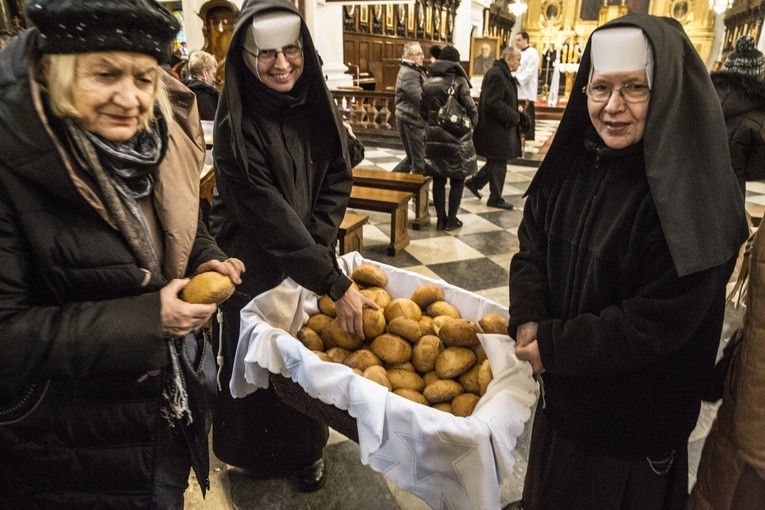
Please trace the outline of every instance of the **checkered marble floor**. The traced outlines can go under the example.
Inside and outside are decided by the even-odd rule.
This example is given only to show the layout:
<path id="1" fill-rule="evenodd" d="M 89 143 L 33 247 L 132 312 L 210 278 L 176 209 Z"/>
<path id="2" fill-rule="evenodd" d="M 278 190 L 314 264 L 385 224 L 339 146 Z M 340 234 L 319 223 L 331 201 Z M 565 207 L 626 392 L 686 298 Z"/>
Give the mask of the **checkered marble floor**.
<path id="1" fill-rule="evenodd" d="M 435 212 L 431 205 L 431 225 L 418 231 L 410 229 L 411 242 L 404 251 L 394 257 L 386 255 L 390 229 L 390 218 L 388 214 L 360 211 L 369 216 L 369 222 L 364 227 L 364 257 L 449 282 L 504 305 L 508 304 L 508 270 L 511 257 L 518 249 L 517 229 L 522 217 L 523 195 L 536 170 L 536 166 L 508 165 L 503 197 L 515 206 L 515 210 L 507 211 L 486 206 L 487 187 L 483 199 L 479 201 L 468 191 L 464 193 L 458 217 L 464 222 L 463 228 L 450 232 L 435 230 Z M 360 463 L 358 445 L 333 430 L 325 454 L 329 472 L 327 485 L 316 493 L 304 494 L 297 491 L 294 481 L 281 479 L 253 480 L 241 471 L 213 459 L 212 490 L 203 501 L 195 481 L 187 492 L 185 510 L 225 510 L 238 508 L 287 509 L 299 510 L 332 508 L 337 510 L 356 509 L 425 510 L 429 508 L 422 500 L 398 488 L 383 476 Z M 513 502 L 520 500 L 527 461 L 531 426 L 526 429 L 517 442 L 515 453 L 517 461 L 513 476 L 501 486 L 501 501 L 506 510 L 515 508 Z M 692 488 L 702 447 L 715 416 L 718 404 L 703 403 L 698 423 L 689 440 L 689 483 Z M 390 171 L 403 158 L 403 151 L 390 149 L 366 147 L 366 158 L 359 166 Z M 555 121 L 539 121 L 537 128 L 537 141 L 526 143 L 525 158 L 539 160 L 537 153 L 558 125 Z M 747 202 L 751 205 L 765 206 L 765 182 L 747 182 Z"/>

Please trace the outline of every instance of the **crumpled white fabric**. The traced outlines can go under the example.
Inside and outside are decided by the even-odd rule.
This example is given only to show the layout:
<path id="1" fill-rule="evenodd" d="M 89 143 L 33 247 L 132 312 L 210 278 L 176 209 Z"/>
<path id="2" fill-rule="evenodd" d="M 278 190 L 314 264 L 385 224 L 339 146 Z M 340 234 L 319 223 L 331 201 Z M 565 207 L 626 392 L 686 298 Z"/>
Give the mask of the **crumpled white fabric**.
<path id="1" fill-rule="evenodd" d="M 288 279 L 278 286 L 254 298 L 241 312 L 240 337 L 229 388 L 234 397 L 243 397 L 269 384 L 269 372 L 279 373 L 296 381 L 313 397 L 347 411 L 357 422 L 361 461 L 390 479 L 400 488 L 416 495 L 434 508 L 500 509 L 499 485 L 512 471 L 515 461 L 512 451 L 530 416 L 530 411 L 537 397 L 537 387 L 529 364 L 518 360 L 514 354 L 514 343 L 507 335 L 479 335 L 488 357 L 494 378 L 471 417 L 462 418 L 415 403 L 390 392 L 384 387 L 354 374 L 350 368 L 341 364 L 323 362 L 292 336 L 318 309 L 318 296 Z M 363 258 L 355 251 L 337 259 L 341 268 L 348 275 L 361 263 L 369 262 L 381 267 L 390 278 L 386 290 L 394 297 L 410 297 L 415 288 L 425 283 L 435 283 L 444 290 L 444 299 L 457 307 L 463 317 L 477 321 L 490 312 L 507 316 L 507 310 L 498 304 L 450 284 Z"/>

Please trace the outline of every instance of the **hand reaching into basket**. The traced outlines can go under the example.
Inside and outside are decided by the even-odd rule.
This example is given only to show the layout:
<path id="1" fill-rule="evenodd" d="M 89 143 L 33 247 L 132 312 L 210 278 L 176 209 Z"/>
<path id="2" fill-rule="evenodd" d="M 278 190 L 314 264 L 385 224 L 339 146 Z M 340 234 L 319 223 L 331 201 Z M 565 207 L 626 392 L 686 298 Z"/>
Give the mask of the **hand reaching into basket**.
<path id="1" fill-rule="evenodd" d="M 342 330 L 348 333 L 353 334 L 364 340 L 362 311 L 365 306 L 374 309 L 379 309 L 379 306 L 372 300 L 364 296 L 352 286 L 347 289 L 344 295 L 335 302 L 336 308 L 336 316 Z"/>

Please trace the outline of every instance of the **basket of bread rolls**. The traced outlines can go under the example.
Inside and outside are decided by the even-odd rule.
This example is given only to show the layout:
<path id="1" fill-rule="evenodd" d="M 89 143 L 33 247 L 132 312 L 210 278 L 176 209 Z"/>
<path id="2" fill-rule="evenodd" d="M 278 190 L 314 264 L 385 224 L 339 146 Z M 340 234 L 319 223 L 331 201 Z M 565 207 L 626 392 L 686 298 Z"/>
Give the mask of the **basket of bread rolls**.
<path id="1" fill-rule="evenodd" d="M 275 288 L 257 297 L 242 310 L 240 340 L 229 389 L 238 398 L 273 383 L 282 400 L 360 443 L 360 460 L 436 508 L 446 498 L 458 508 L 499 508 L 499 485 L 513 472 L 515 442 L 527 425 L 538 393 L 530 366 L 514 357 L 514 343 L 507 334 L 507 309 L 496 303 L 442 281 L 366 259 L 354 251 L 337 259 L 341 268 L 362 293 L 377 303 L 379 309 L 364 309 L 364 339 L 343 332 L 335 317 L 334 302 L 327 296 L 318 296 L 288 279 Z"/>

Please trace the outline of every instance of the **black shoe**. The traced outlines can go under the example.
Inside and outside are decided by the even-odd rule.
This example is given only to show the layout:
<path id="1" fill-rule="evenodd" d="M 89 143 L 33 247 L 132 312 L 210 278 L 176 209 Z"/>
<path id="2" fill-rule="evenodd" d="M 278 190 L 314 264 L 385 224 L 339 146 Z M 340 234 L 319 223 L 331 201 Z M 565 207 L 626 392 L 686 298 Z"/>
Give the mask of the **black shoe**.
<path id="1" fill-rule="evenodd" d="M 301 492 L 313 492 L 319 490 L 325 485 L 327 477 L 325 464 L 323 458 L 301 469 L 298 474 L 298 481 Z"/>
<path id="2" fill-rule="evenodd" d="M 476 183 L 471 180 L 466 180 L 465 182 L 465 186 L 474 196 L 480 200 L 482 196 Z"/>
<path id="3" fill-rule="evenodd" d="M 448 219 L 445 224 L 444 229 L 444 230 L 448 231 L 452 231 L 457 229 L 463 226 L 463 222 L 457 218 L 452 218 L 454 219 Z"/>
<path id="4" fill-rule="evenodd" d="M 490 207 L 498 208 L 508 210 L 513 210 L 513 205 L 503 200 L 499 200 L 501 201 L 490 201 L 486 203 Z"/>
<path id="5" fill-rule="evenodd" d="M 436 225 L 436 230 L 444 230 L 445 226 L 445 221 L 441 219 L 438 219 Z"/>

